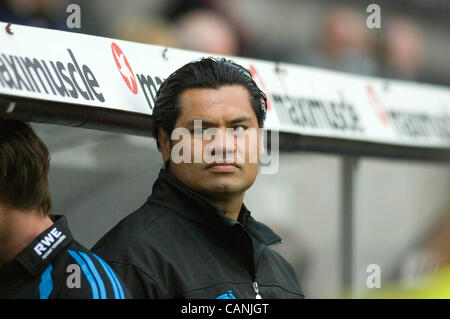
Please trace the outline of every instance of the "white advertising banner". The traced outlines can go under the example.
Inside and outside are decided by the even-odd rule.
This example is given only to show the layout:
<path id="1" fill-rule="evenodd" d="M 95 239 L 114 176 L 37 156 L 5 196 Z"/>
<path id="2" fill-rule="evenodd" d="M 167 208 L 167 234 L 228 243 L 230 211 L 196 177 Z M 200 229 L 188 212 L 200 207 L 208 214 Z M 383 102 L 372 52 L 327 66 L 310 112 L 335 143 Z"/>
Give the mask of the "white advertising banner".
<path id="1" fill-rule="evenodd" d="M 227 57 L 251 70 L 255 80 L 269 98 L 269 109 L 265 125 L 267 129 L 299 134 L 307 136 L 325 137 L 396 145 L 431 148 L 450 148 L 450 88 L 438 86 L 355 75 L 302 66 L 235 57 Z M 5 30 L 7 24 L 0 22 L 0 95 L 51 101 L 65 103 L 118 110 L 151 115 L 156 92 L 163 80 L 176 69 L 189 62 L 212 54 L 176 49 L 67 32 L 16 25 L 10 26 L 11 34 Z"/>

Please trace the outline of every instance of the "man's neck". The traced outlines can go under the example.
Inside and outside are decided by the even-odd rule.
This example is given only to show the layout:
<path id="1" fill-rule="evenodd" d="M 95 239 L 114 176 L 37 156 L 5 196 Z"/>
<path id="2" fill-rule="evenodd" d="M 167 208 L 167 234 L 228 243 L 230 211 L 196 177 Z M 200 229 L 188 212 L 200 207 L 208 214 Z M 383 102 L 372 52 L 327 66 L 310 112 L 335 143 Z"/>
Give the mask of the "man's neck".
<path id="1" fill-rule="evenodd" d="M 237 220 L 243 203 L 245 193 L 241 193 L 243 194 L 239 194 L 232 196 L 228 196 L 225 198 L 215 198 L 211 199 L 225 214 L 228 217 L 234 220 Z"/>
<path id="2" fill-rule="evenodd" d="M 13 259 L 25 248 L 40 234 L 52 225 L 53 221 L 46 215 L 39 211 L 34 210 L 24 211 L 1 206 L 0 209 L 0 264 L 2 264 Z"/>

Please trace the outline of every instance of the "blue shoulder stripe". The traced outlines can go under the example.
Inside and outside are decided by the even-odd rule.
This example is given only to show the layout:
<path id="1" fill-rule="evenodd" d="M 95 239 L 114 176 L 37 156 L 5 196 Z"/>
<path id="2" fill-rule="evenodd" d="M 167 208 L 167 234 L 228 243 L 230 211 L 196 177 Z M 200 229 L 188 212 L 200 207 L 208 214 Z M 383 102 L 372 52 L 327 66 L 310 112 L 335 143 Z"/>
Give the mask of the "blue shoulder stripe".
<path id="1" fill-rule="evenodd" d="M 117 285 L 116 281 L 111 272 L 108 268 L 105 261 L 101 259 L 98 255 L 94 254 L 93 254 L 95 258 L 99 261 L 108 277 L 110 281 L 113 288 L 114 294 L 114 298 L 117 299 L 122 299 L 118 288 Z"/>
<path id="2" fill-rule="evenodd" d="M 117 276 L 113 270 L 105 261 L 95 254 L 93 254 L 100 262 L 105 270 L 105 271 L 110 279 L 111 280 L 115 282 L 118 291 L 119 297 L 118 295 L 118 299 L 126 299 L 123 289 L 122 285 L 121 285 L 120 281 Z"/>
<path id="3" fill-rule="evenodd" d="M 96 281 L 100 290 L 100 299 L 106 299 L 107 297 L 105 286 L 102 278 L 100 274 L 96 268 L 92 260 L 89 255 L 83 252 L 79 251 L 79 253 L 82 257 L 87 263 L 88 266 L 93 274 Z"/>
<path id="4" fill-rule="evenodd" d="M 91 287 L 92 293 L 92 298 L 95 299 L 99 299 L 98 287 L 91 273 L 90 272 L 88 267 L 86 263 L 81 257 L 78 253 L 72 250 L 68 250 L 69 253 L 75 260 L 80 266 L 89 283 Z"/>
<path id="5" fill-rule="evenodd" d="M 53 269 L 52 265 L 50 264 L 44 271 L 41 276 L 41 281 L 39 285 L 39 291 L 40 299 L 48 299 L 53 289 L 53 280 L 51 274 L 51 273 Z"/>

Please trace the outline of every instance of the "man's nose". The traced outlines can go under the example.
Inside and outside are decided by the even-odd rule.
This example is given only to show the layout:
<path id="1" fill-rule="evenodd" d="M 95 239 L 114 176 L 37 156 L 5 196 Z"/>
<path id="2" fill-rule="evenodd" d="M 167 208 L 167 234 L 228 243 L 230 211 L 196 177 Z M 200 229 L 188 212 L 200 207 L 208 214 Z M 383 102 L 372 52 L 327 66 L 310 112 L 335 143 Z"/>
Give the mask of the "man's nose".
<path id="1" fill-rule="evenodd" d="M 236 147 L 235 136 L 232 132 L 232 130 L 223 128 L 218 128 L 212 143 L 214 143 L 212 148 L 213 156 L 217 152 L 221 152 L 224 158 L 229 158 L 226 156 L 233 156 L 229 159 L 233 159 Z"/>

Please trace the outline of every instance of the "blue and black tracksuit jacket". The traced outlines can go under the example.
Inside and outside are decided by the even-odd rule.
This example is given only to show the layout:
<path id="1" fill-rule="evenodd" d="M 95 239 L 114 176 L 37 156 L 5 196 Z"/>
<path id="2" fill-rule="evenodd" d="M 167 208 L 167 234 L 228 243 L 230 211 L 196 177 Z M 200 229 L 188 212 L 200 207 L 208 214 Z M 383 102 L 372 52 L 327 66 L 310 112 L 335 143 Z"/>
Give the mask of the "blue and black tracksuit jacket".
<path id="1" fill-rule="evenodd" d="M 72 238 L 65 216 L 52 216 L 54 224 L 38 236 L 12 260 L 0 266 L 0 299 L 14 299 L 31 298 L 36 299 L 63 298 L 86 299 L 122 299 L 129 298 L 130 294 L 112 268 L 102 259 L 98 255 L 94 254 Z"/>

